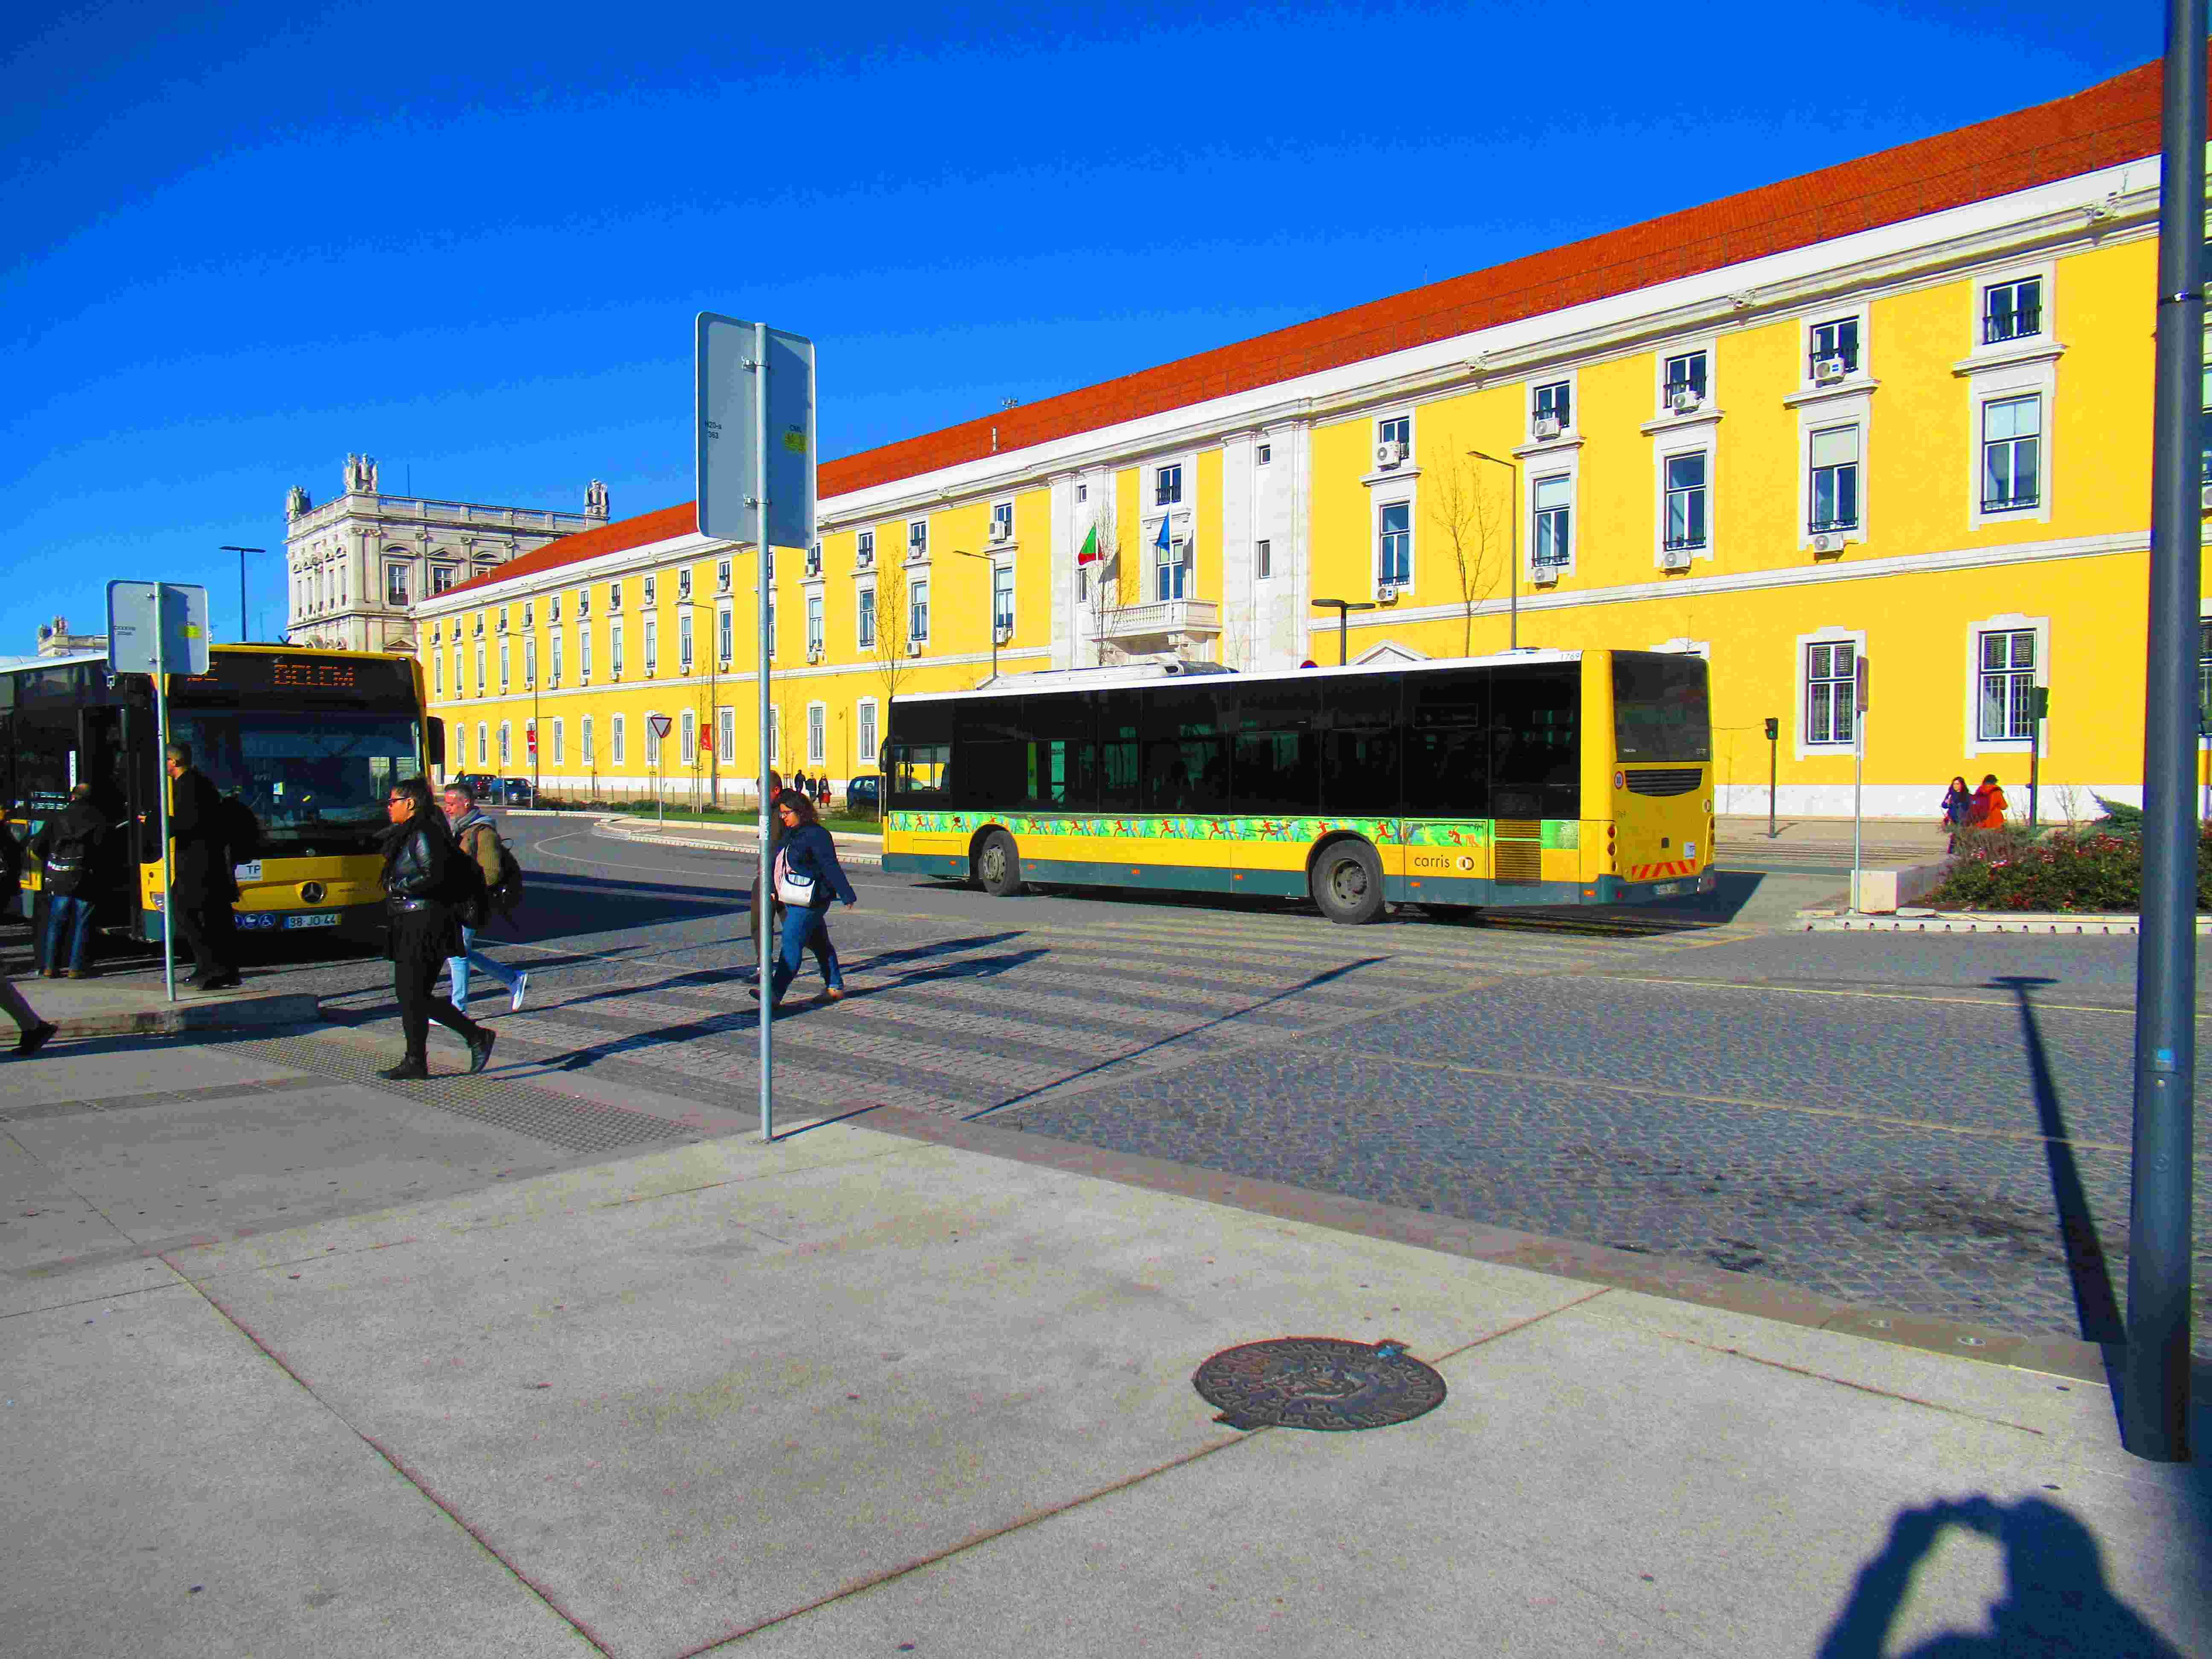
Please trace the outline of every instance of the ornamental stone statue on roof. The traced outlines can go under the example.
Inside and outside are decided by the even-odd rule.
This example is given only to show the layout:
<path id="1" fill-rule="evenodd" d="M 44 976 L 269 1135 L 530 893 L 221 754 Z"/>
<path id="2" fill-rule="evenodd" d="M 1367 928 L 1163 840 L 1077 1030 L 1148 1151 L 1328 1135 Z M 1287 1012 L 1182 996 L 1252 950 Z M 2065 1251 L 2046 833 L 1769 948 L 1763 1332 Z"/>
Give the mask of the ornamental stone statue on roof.
<path id="1" fill-rule="evenodd" d="M 605 520 L 610 516 L 610 498 L 606 485 L 599 480 L 592 479 L 587 487 L 585 507 L 586 517 Z"/>
<path id="2" fill-rule="evenodd" d="M 377 463 L 372 456 L 348 454 L 345 472 L 345 485 L 348 492 L 377 493 L 379 489 Z"/>
<path id="3" fill-rule="evenodd" d="M 311 510 L 312 503 L 307 491 L 301 487 L 295 484 L 289 492 L 286 503 L 286 514 L 288 520 L 296 519 Z"/>

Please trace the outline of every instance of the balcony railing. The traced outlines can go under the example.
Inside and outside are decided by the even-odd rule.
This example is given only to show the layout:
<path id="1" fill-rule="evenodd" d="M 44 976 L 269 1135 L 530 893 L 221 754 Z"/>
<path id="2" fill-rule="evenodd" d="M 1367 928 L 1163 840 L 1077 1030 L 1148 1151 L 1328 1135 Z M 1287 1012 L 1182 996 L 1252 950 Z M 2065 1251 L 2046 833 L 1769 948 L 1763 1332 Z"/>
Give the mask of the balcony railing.
<path id="1" fill-rule="evenodd" d="M 1985 317 L 1984 343 L 1993 343 L 2035 336 L 2040 332 L 2040 305 L 1990 311 Z"/>
<path id="2" fill-rule="evenodd" d="M 1121 639 L 1154 635 L 1220 632 L 1218 605 L 1212 601 L 1183 599 L 1127 605 L 1105 618 L 1103 631 L 1108 638 Z"/>
<path id="3" fill-rule="evenodd" d="M 1982 500 L 1981 509 L 1984 514 L 2035 508 L 2039 506 L 2039 490 L 2031 489 L 2008 495 L 1986 496 Z"/>

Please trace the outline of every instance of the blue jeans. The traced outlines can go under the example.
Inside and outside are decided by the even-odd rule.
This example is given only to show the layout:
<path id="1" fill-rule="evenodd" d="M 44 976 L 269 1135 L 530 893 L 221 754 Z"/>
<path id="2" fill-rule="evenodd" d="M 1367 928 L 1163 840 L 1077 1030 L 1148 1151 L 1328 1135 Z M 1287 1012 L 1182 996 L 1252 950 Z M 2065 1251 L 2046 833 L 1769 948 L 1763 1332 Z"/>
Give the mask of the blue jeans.
<path id="1" fill-rule="evenodd" d="M 48 893 L 48 911 L 45 940 L 45 964 L 50 970 L 83 969 L 88 964 L 94 907 L 88 897 Z"/>
<path id="2" fill-rule="evenodd" d="M 474 950 L 476 930 L 463 925 L 461 932 L 465 954 L 447 959 L 447 965 L 451 982 L 449 1000 L 457 1008 L 465 1010 L 468 997 L 470 972 L 473 968 L 513 992 L 517 983 L 517 975 Z"/>
<path id="3" fill-rule="evenodd" d="M 785 908 L 780 951 L 771 967 L 769 1003 L 779 1003 L 799 970 L 806 951 L 811 948 L 828 987 L 842 990 L 843 982 L 838 959 L 827 929 L 825 909 L 794 905 Z"/>

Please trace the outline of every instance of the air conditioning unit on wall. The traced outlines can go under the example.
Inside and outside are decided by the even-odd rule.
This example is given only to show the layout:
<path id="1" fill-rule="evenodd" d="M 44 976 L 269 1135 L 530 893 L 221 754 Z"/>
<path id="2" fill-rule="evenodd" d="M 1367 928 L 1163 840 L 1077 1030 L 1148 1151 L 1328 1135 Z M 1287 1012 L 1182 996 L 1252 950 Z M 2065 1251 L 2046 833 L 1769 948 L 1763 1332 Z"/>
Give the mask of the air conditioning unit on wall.
<path id="1" fill-rule="evenodd" d="M 1385 605 L 1395 604 L 1399 598 L 1400 589 L 1396 585 L 1386 582 L 1378 584 L 1376 590 L 1376 597 L 1378 603 Z"/>
<path id="2" fill-rule="evenodd" d="M 1562 423 L 1557 416 L 1548 414 L 1540 414 L 1534 418 L 1533 429 L 1534 438 L 1540 441 L 1547 441 L 1558 438 L 1562 431 Z"/>
<path id="3" fill-rule="evenodd" d="M 1686 414 L 1696 411 L 1701 402 L 1699 395 L 1692 387 L 1683 386 L 1673 389 L 1670 398 L 1671 410 L 1677 414 Z"/>
<path id="4" fill-rule="evenodd" d="M 1816 384 L 1826 385 L 1839 382 L 1844 378 L 1846 370 L 1844 360 L 1839 357 L 1826 357 L 1816 361 L 1814 366 L 1814 379 Z"/>
<path id="5" fill-rule="evenodd" d="M 922 653 L 924 641 L 918 640 L 912 640 L 908 642 L 907 653 L 910 656 L 918 656 Z"/>
<path id="6" fill-rule="evenodd" d="M 990 526 L 989 538 L 993 543 L 1005 543 L 1012 538 L 1012 526 L 1010 521 L 994 519 Z"/>
<path id="7" fill-rule="evenodd" d="M 1670 570 L 1687 570 L 1691 564 L 1691 550 L 1685 548 L 1669 548 L 1662 550 L 1662 568 Z"/>
<path id="8" fill-rule="evenodd" d="M 1395 469 L 1403 464 L 1406 458 L 1406 445 L 1394 441 L 1378 442 L 1376 448 L 1376 464 L 1378 469 L 1384 470 Z"/>
<path id="9" fill-rule="evenodd" d="M 1844 538 L 1838 534 L 1824 532 L 1812 537 L 1812 550 L 1817 555 L 1833 554 L 1840 551 L 1844 544 Z"/>

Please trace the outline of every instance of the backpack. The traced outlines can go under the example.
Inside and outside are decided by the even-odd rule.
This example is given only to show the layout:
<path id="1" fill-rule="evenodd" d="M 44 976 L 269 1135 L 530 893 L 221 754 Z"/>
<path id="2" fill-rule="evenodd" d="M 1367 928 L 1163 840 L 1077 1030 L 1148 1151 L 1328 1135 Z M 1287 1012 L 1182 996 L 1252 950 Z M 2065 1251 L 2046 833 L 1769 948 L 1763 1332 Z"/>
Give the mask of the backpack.
<path id="1" fill-rule="evenodd" d="M 487 884 L 483 880 L 481 867 L 472 856 L 465 857 L 482 914 L 488 915 L 491 910 L 508 919 L 523 899 L 524 873 L 511 848 L 499 835 L 495 826 L 488 823 L 473 828 L 471 833 L 491 833 L 498 855 L 498 876 Z"/>

